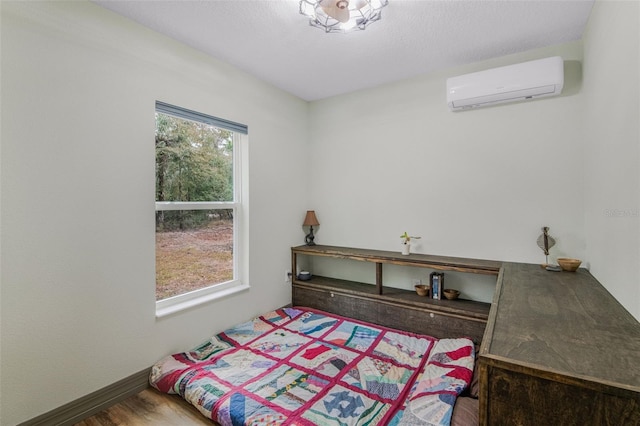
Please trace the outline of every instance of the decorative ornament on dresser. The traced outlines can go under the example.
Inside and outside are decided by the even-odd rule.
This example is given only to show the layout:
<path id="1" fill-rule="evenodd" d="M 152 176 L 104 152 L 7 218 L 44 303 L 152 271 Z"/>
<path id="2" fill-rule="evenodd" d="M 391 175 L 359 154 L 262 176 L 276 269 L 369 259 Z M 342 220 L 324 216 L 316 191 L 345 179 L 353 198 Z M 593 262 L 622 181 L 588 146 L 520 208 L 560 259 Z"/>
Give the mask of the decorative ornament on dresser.
<path id="1" fill-rule="evenodd" d="M 319 222 L 315 214 L 315 211 L 307 211 L 303 224 L 303 226 L 309 226 L 311 231 L 306 235 L 305 240 L 306 245 L 310 246 L 315 245 L 313 231 L 313 226 L 319 226 Z"/>
<path id="2" fill-rule="evenodd" d="M 409 255 L 410 253 L 410 242 L 412 238 L 415 239 L 419 239 L 422 237 L 414 236 L 409 236 L 407 232 L 405 231 L 403 235 L 399 237 L 402 238 L 402 255 Z"/>
<path id="3" fill-rule="evenodd" d="M 548 261 L 549 250 L 553 247 L 556 243 L 555 239 L 548 234 L 549 229 L 550 228 L 546 226 L 542 228 L 543 233 L 538 237 L 537 241 L 537 245 L 541 248 L 545 255 L 545 263 L 541 266 L 545 267 L 549 266 Z"/>

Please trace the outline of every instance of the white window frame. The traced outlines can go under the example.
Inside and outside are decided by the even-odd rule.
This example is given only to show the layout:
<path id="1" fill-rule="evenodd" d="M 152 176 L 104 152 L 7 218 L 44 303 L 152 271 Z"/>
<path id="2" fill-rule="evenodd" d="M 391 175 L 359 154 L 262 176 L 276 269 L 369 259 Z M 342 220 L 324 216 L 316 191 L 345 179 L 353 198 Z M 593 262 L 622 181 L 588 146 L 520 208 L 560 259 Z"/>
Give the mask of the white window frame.
<path id="1" fill-rule="evenodd" d="M 245 197 L 247 193 L 247 175 L 243 166 L 247 160 L 246 151 L 247 135 L 232 129 L 227 129 L 233 131 L 233 201 L 227 202 L 155 202 L 155 211 L 180 210 L 199 210 L 232 209 L 233 213 L 233 279 L 225 282 L 213 284 L 206 287 L 156 301 L 156 317 L 161 318 L 215 300 L 249 289 L 248 280 L 247 251 L 248 236 L 246 231 L 247 215 L 247 201 Z M 155 111 L 175 116 L 158 108 L 158 105 L 169 105 L 157 102 Z M 223 125 L 216 127 L 228 128 Z"/>

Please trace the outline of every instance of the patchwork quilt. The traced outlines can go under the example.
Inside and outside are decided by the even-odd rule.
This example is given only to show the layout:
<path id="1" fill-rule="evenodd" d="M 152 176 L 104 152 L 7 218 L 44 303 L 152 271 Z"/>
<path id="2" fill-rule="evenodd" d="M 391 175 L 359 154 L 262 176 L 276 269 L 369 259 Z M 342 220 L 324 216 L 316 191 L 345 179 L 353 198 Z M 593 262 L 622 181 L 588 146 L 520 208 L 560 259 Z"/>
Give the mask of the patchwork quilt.
<path id="1" fill-rule="evenodd" d="M 470 339 L 440 339 L 391 329 L 307 308 L 286 308 L 267 313 L 223 332 L 190 351 L 166 357 L 153 366 L 150 378 L 151 385 L 160 391 L 179 394 L 207 417 L 223 425 L 337 425 L 449 425 L 456 398 L 471 381 L 474 362 L 474 345 Z"/>

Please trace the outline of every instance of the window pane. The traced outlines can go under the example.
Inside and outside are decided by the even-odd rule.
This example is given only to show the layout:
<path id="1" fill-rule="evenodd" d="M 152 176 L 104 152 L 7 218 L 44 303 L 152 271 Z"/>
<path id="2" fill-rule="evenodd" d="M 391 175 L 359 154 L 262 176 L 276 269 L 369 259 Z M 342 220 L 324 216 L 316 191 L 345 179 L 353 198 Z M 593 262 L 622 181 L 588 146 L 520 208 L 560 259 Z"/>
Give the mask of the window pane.
<path id="1" fill-rule="evenodd" d="M 182 210 L 156 211 L 156 300 L 160 300 L 234 279 L 233 277 L 233 209 L 221 209 L 219 210 Z"/>
<path id="2" fill-rule="evenodd" d="M 156 112 L 156 201 L 233 201 L 233 132 L 203 123 L 187 120 Z"/>

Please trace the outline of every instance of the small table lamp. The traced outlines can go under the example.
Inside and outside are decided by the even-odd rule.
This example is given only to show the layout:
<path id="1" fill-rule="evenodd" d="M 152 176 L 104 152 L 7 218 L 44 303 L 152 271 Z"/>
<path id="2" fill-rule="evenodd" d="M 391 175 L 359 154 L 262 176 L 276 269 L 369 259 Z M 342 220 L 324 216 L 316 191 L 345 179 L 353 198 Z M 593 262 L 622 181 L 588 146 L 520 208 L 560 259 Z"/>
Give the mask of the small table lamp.
<path id="1" fill-rule="evenodd" d="M 314 240 L 313 230 L 313 226 L 318 226 L 319 224 L 317 217 L 316 219 L 315 211 L 307 211 L 306 216 L 304 220 L 303 226 L 310 226 L 310 233 L 306 235 L 305 240 L 306 244 L 310 246 L 315 245 Z"/>

